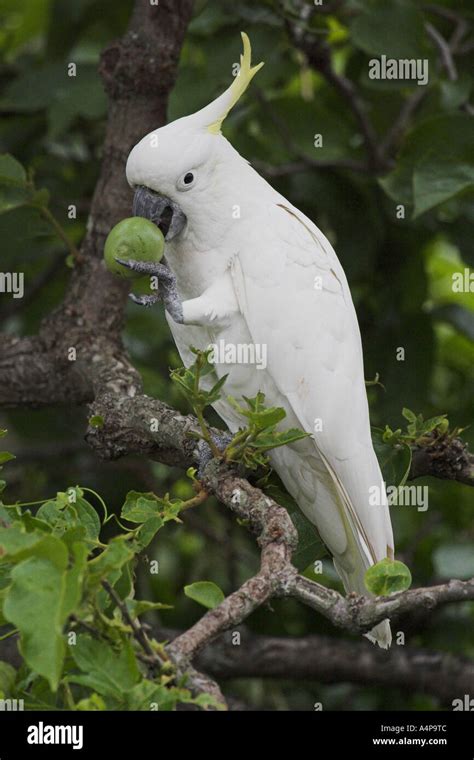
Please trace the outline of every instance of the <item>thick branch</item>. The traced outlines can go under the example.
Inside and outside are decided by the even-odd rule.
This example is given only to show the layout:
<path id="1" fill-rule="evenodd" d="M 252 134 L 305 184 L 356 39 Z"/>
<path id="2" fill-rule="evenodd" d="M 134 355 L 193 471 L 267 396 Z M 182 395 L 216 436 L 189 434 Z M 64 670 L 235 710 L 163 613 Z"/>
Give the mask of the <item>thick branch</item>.
<path id="1" fill-rule="evenodd" d="M 469 452 L 467 444 L 459 438 L 452 438 L 447 435 L 434 441 L 430 446 L 418 447 L 413 450 L 410 477 L 412 479 L 422 476 L 430 475 L 441 479 L 454 480 L 474 487 L 474 456 Z"/>
<path id="2" fill-rule="evenodd" d="M 179 636 L 169 645 L 168 650 L 175 661 L 186 669 L 191 659 L 205 646 L 224 631 L 241 623 L 258 607 L 267 601 L 279 588 L 281 572 L 286 572 L 287 562 L 284 545 L 273 544 L 265 547 L 262 551 L 260 572 L 244 583 L 238 590 L 226 597 L 222 603 L 205 614 L 196 624 Z"/>
<path id="3" fill-rule="evenodd" d="M 287 583 L 283 590 L 284 595 L 293 596 L 322 614 L 336 626 L 354 633 L 369 631 L 372 627 L 386 618 L 393 621 L 415 610 L 433 610 L 437 607 L 444 604 L 463 601 L 474 601 L 474 579 L 466 581 L 452 580 L 442 585 L 412 589 L 386 597 L 369 598 L 351 594 L 347 597 L 341 596 L 338 592 L 315 583 L 304 577 L 289 573 Z"/>
<path id="4" fill-rule="evenodd" d="M 240 645 L 233 644 L 229 636 L 224 636 L 201 652 L 196 661 L 199 668 L 217 680 L 237 678 L 271 678 L 300 680 L 306 682 L 311 680 L 328 684 L 344 682 L 399 690 L 406 694 L 419 693 L 428 694 L 447 704 L 465 694 L 472 694 L 474 687 L 474 661 L 444 653 L 401 646 L 392 648 L 388 653 L 369 646 L 363 641 L 347 641 L 316 635 L 286 638 L 254 635 L 246 630 L 240 630 Z"/>

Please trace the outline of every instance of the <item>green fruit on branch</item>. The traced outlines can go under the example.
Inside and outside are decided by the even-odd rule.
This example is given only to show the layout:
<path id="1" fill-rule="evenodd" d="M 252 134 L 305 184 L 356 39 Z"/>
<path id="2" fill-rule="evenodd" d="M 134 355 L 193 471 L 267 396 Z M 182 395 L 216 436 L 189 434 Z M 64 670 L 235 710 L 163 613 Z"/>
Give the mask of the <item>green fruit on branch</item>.
<path id="1" fill-rule="evenodd" d="M 163 257 L 165 241 L 162 232 L 153 222 L 141 217 L 131 217 L 122 220 L 112 228 L 106 240 L 104 250 L 104 257 L 108 270 L 126 279 L 136 279 L 143 278 L 143 273 L 136 272 L 120 264 L 116 259 L 157 262 Z"/>

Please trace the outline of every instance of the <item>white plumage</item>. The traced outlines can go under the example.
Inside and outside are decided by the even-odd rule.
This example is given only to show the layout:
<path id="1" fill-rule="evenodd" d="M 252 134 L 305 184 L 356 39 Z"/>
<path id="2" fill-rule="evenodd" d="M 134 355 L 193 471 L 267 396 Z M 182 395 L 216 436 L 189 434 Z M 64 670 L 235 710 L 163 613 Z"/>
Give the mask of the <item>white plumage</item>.
<path id="1" fill-rule="evenodd" d="M 380 559 L 393 556 L 393 537 L 381 472 L 372 446 L 359 328 L 346 277 L 334 251 L 322 232 L 286 199 L 274 190 L 233 148 L 220 133 L 220 125 L 257 70 L 250 67 L 250 46 L 245 34 L 240 76 L 222 96 L 198 113 L 174 122 L 144 138 L 130 153 L 126 174 L 131 185 L 142 185 L 175 200 L 187 217 L 186 228 L 166 247 L 166 258 L 177 279 L 178 292 L 183 303 L 184 325 L 167 319 L 185 365 L 194 361 L 189 346 L 204 348 L 223 340 L 227 344 L 259 344 L 266 347 L 267 365 L 264 370 L 248 364 L 216 364 L 216 375 L 230 374 L 224 391 L 237 398 L 264 391 L 268 405 L 283 407 L 288 414 L 281 427 L 300 427 L 314 436 L 274 451 L 270 457 L 275 470 L 306 516 L 315 525 L 334 558 L 334 564 L 347 590 L 365 594 L 364 571 Z M 233 432 L 243 423 L 224 399 L 215 408 Z M 386 620 L 370 632 L 382 647 L 390 646 L 390 628 Z M 192 188 L 185 190 L 179 179 L 190 170 L 196 178 Z M 381 497 L 377 505 L 371 504 L 371 489 L 379 489 Z"/>

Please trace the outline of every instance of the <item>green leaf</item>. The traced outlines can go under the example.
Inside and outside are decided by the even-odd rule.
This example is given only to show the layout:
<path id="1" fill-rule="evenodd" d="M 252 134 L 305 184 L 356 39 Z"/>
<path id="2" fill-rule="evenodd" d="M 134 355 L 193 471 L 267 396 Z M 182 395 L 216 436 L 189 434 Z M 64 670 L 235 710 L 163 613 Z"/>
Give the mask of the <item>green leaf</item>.
<path id="1" fill-rule="evenodd" d="M 50 199 L 50 194 L 48 190 L 44 188 L 33 191 L 31 196 L 30 203 L 34 206 L 41 208 L 42 207 L 47 207 Z"/>
<path id="2" fill-rule="evenodd" d="M 119 571 L 115 571 L 115 575 L 117 575 L 117 580 L 113 583 L 115 591 L 122 600 L 128 599 L 134 593 L 134 583 L 135 579 L 134 572 L 134 562 L 132 561 L 125 563 Z M 109 578 L 109 582 L 115 580 Z"/>
<path id="3" fill-rule="evenodd" d="M 64 598 L 62 603 L 61 614 L 62 619 L 66 620 L 77 608 L 80 605 L 84 580 L 86 571 L 88 550 L 86 546 L 82 543 L 77 543 L 72 546 L 72 551 L 74 559 L 72 566 L 66 571 L 65 576 Z"/>
<path id="4" fill-rule="evenodd" d="M 416 422 L 416 417 L 415 413 L 411 410 L 405 407 L 402 410 L 402 414 L 404 418 L 411 422 L 411 423 Z"/>
<path id="5" fill-rule="evenodd" d="M 151 611 L 165 609 L 172 609 L 172 605 L 165 604 L 158 602 L 154 602 L 143 600 L 127 599 L 126 604 L 127 608 L 132 616 L 133 617 L 138 617 L 141 615 Z"/>
<path id="6" fill-rule="evenodd" d="M 221 391 L 228 377 L 228 373 L 219 379 L 207 394 L 207 404 L 215 403 L 215 402 L 220 399 L 221 395 Z"/>
<path id="7" fill-rule="evenodd" d="M 283 408 L 271 407 L 257 412 L 250 412 L 246 413 L 246 416 L 257 429 L 262 430 L 276 425 L 286 417 L 286 413 Z"/>
<path id="8" fill-rule="evenodd" d="M 4 617 L 20 630 L 20 652 L 31 669 L 48 680 L 52 691 L 56 690 L 61 676 L 65 651 L 62 629 L 65 619 L 64 614 L 65 592 L 65 572 L 47 559 L 36 557 L 32 557 L 17 565 L 12 571 L 12 583 L 3 606 Z"/>
<path id="9" fill-rule="evenodd" d="M 0 453 L 0 466 L 6 463 L 7 462 L 12 460 L 16 458 L 15 455 L 5 451 L 1 452 Z"/>
<path id="10" fill-rule="evenodd" d="M 389 58 L 416 58 L 423 57 L 424 50 L 423 43 L 423 18 L 419 11 L 411 3 L 394 0 L 376 0 L 375 3 L 367 3 L 361 12 L 357 14 L 351 25 L 351 38 L 354 45 L 369 54 L 377 56 L 384 54 Z"/>
<path id="11" fill-rule="evenodd" d="M 217 700 L 215 696 L 207 693 L 202 693 L 194 697 L 182 700 L 184 702 L 190 703 L 198 706 L 206 710 L 210 708 L 220 711 L 225 711 L 226 709 L 225 705 L 220 701 Z"/>
<path id="12" fill-rule="evenodd" d="M 42 217 L 38 209 L 31 206 L 21 205 L 2 213 L 2 200 L 4 196 L 0 182 L 0 237 L 3 242 L 2 257 L 3 267 L 5 271 L 7 262 L 11 271 L 15 271 L 17 261 L 21 260 L 25 270 L 25 278 L 29 277 L 29 272 L 35 271 L 42 260 L 44 263 L 52 261 L 52 251 L 55 247 L 52 228 Z M 27 201 L 26 197 L 21 199 L 21 204 Z"/>
<path id="13" fill-rule="evenodd" d="M 27 533 L 20 524 L 16 524 L 0 531 L 0 562 L 5 561 L 17 563 L 31 557 L 48 559 L 52 563 L 60 570 L 66 569 L 68 558 L 68 553 L 65 545 L 58 537 L 36 531 Z"/>
<path id="14" fill-rule="evenodd" d="M 310 436 L 311 435 L 296 428 L 292 428 L 281 432 L 265 432 L 259 435 L 257 439 L 250 445 L 255 448 L 261 450 L 266 451 L 292 443 Z"/>
<path id="15" fill-rule="evenodd" d="M 139 681 L 140 674 L 133 649 L 129 641 L 125 639 L 122 640 L 120 650 L 116 653 L 110 644 L 94 639 L 87 635 L 79 635 L 75 645 L 70 647 L 70 652 L 82 675 L 69 675 L 67 681 L 88 686 L 100 695 L 121 698 L 125 692 L 132 688 Z"/>
<path id="16" fill-rule="evenodd" d="M 34 516 L 28 511 L 23 512 L 20 519 L 22 524 L 28 533 L 35 532 L 46 533 L 50 534 L 52 532 L 51 527 L 46 521 L 42 520 Z"/>
<path id="17" fill-rule="evenodd" d="M 41 505 L 37 512 L 37 517 L 48 524 L 53 528 L 57 530 L 64 529 L 71 524 L 71 515 L 65 512 L 64 505 L 59 503 L 57 500 L 50 500 Z"/>
<path id="18" fill-rule="evenodd" d="M 201 387 L 201 381 L 202 377 L 212 374 L 216 376 L 214 365 L 209 360 L 212 349 L 201 351 L 191 346 L 190 351 L 196 355 L 196 361 L 189 367 L 183 367 L 170 371 L 170 379 L 175 383 L 193 409 L 202 411 L 206 407 L 218 400 L 220 397 L 220 392 L 228 376 L 226 375 L 217 380 L 210 390 Z M 206 385 L 209 385 L 209 378 Z"/>
<path id="19" fill-rule="evenodd" d="M 473 166 L 474 162 L 474 141 L 472 135 L 472 121 L 469 115 L 462 113 L 450 113 L 428 118 L 415 127 L 407 136 L 397 161 L 396 168 L 379 182 L 387 194 L 397 202 L 414 206 L 414 215 L 416 216 L 472 187 L 474 180 Z"/>
<path id="20" fill-rule="evenodd" d="M 53 140 L 59 137 L 70 129 L 75 120 L 79 117 L 96 120 L 105 115 L 106 111 L 106 98 L 97 71 L 96 65 L 79 65 L 76 77 L 69 77 L 64 69 L 62 81 L 58 86 L 55 93 L 55 99 L 48 110 L 49 136 Z"/>
<path id="21" fill-rule="evenodd" d="M 76 517 L 75 524 L 81 525 L 85 528 L 86 536 L 92 540 L 97 540 L 99 536 L 101 528 L 101 524 L 100 519 L 95 509 L 88 501 L 81 497 L 77 499 L 74 503 L 70 504 L 66 509 L 71 512 L 75 513 Z"/>
<path id="22" fill-rule="evenodd" d="M 143 523 L 152 518 L 159 518 L 160 514 L 159 503 L 156 497 L 152 493 L 148 494 L 132 491 L 126 494 L 126 500 L 121 511 L 121 517 L 135 523 Z"/>
<path id="23" fill-rule="evenodd" d="M 442 236 L 437 236 L 424 248 L 424 254 L 426 270 L 429 277 L 429 297 L 436 305 L 452 303 L 470 310 L 474 312 L 474 291 L 464 285 L 464 271 L 465 265 L 460 256 L 458 249 Z"/>
<path id="24" fill-rule="evenodd" d="M 15 668 L 6 662 L 0 661 L 0 697 L 2 698 L 9 697 L 13 689 L 16 679 L 17 674 Z"/>
<path id="25" fill-rule="evenodd" d="M 12 2 L 12 0 L 5 0 L 1 3 L 2 13 L 3 30 L 2 43 L 2 54 L 9 65 L 14 59 L 16 68 L 16 57 L 25 44 L 30 42 L 34 45 L 34 41 L 44 35 L 50 22 L 50 4 L 24 0 L 20 2 Z"/>
<path id="26" fill-rule="evenodd" d="M 136 539 L 141 549 L 142 549 L 149 545 L 154 538 L 156 534 L 164 525 L 164 521 L 159 517 L 152 517 L 142 524 L 136 535 Z"/>
<path id="27" fill-rule="evenodd" d="M 385 558 L 368 569 L 365 574 L 365 585 L 369 592 L 377 596 L 383 596 L 407 590 L 411 586 L 412 578 L 409 568 L 402 562 Z"/>
<path id="28" fill-rule="evenodd" d="M 75 528 L 82 527 L 87 538 L 93 541 L 97 540 L 100 534 L 101 524 L 99 517 L 94 507 L 85 499 L 81 496 L 76 494 L 75 501 L 70 501 L 66 494 L 58 494 L 58 498 L 47 502 L 41 506 L 37 513 L 37 517 L 49 524 L 53 529 L 56 534 L 63 535 L 67 532 Z"/>
<path id="29" fill-rule="evenodd" d="M 150 711 L 150 710 L 162 712 L 175 710 L 177 705 L 181 703 L 192 704 L 196 704 L 205 708 L 210 705 L 214 707 L 215 701 L 211 695 L 200 694 L 201 700 L 193 698 L 189 690 L 182 688 L 166 686 L 162 684 L 143 679 L 129 690 L 126 695 L 126 705 L 125 709 L 128 711 Z M 222 709 L 222 705 L 218 708 L 216 704 L 216 709 Z"/>
<path id="30" fill-rule="evenodd" d="M 184 592 L 187 597 L 197 602 L 208 609 L 212 609 L 219 605 L 223 601 L 225 597 L 223 592 L 215 583 L 206 581 L 199 581 L 184 587 Z"/>
<path id="31" fill-rule="evenodd" d="M 56 139 L 71 127 L 72 123 L 80 116 L 90 119 L 99 119 L 105 114 L 106 99 L 95 64 L 78 64 L 76 76 L 68 76 L 67 66 L 62 62 L 37 63 L 34 67 L 29 66 L 22 73 L 7 84 L 0 102 L 0 111 L 11 111 L 27 113 L 47 109 L 50 139 Z"/>
<path id="32" fill-rule="evenodd" d="M 160 684 L 155 683 L 147 679 L 143 679 L 129 690 L 126 696 L 127 701 L 126 706 L 127 711 L 149 711 L 155 706 L 160 711 L 168 711 L 174 709 L 178 700 L 171 690 Z"/>
<path id="33" fill-rule="evenodd" d="M 441 322 L 445 322 L 453 326 L 460 333 L 470 340 L 474 345 L 474 312 L 456 304 L 447 304 L 433 309 L 431 313 L 434 319 Z"/>
<path id="34" fill-rule="evenodd" d="M 11 577 L 10 577 L 13 566 L 5 563 L 0 566 L 0 590 L 2 590 L 10 585 Z"/>
<path id="35" fill-rule="evenodd" d="M 416 163 L 413 176 L 413 192 L 415 204 L 413 218 L 417 217 L 432 208 L 467 190 L 472 190 L 474 186 L 474 150 L 470 150 L 461 155 L 458 146 L 454 145 L 452 149 L 447 146 L 442 156 L 435 153 L 426 155 Z"/>
<path id="36" fill-rule="evenodd" d="M 0 183 L 6 180 L 17 183 L 20 185 L 26 185 L 27 181 L 26 171 L 22 165 L 14 157 L 9 154 L 0 155 Z"/>
<path id="37" fill-rule="evenodd" d="M 9 154 L 0 155 L 0 213 L 13 209 L 24 204 L 28 199 L 30 195 L 30 191 L 27 182 L 26 172 L 20 163 Z"/>
<path id="38" fill-rule="evenodd" d="M 276 427 L 286 416 L 285 409 L 278 407 L 265 407 L 265 395 L 260 391 L 254 398 L 243 397 L 247 407 L 242 406 L 235 398 L 229 396 L 228 401 L 237 412 L 249 421 L 248 429 L 239 430 L 234 439 L 229 445 L 227 453 L 232 461 L 242 461 L 246 468 L 254 470 L 261 466 L 265 466 L 266 462 L 264 453 L 278 447 L 289 444 L 309 436 L 309 434 L 295 428 L 277 432 Z"/>
<path id="39" fill-rule="evenodd" d="M 178 499 L 170 500 L 167 493 L 164 498 L 157 497 L 153 492 L 144 493 L 132 491 L 127 494 L 126 499 L 121 511 L 121 517 L 133 523 L 142 523 L 142 526 L 135 537 L 142 547 L 146 546 L 150 543 L 157 531 L 161 529 L 166 522 L 170 520 L 178 520 L 178 515 L 183 502 Z"/>
<path id="40" fill-rule="evenodd" d="M 409 474 L 411 465 L 412 454 L 410 446 L 405 443 L 399 442 L 388 442 L 384 440 L 384 431 L 377 428 L 372 428 L 372 441 L 383 476 L 385 483 L 389 486 L 393 485 L 398 486 L 404 485 Z"/>
<path id="41" fill-rule="evenodd" d="M 444 110 L 452 110 L 458 108 L 468 100 L 472 86 L 472 80 L 468 75 L 459 77 L 456 81 L 447 80 L 440 82 L 441 99 Z"/>
<path id="42" fill-rule="evenodd" d="M 31 112 L 48 106 L 53 100 L 64 74 L 65 68 L 64 63 L 57 63 L 37 64 L 33 67 L 28 67 L 15 78 L 11 80 L 4 90 L 0 103 L 0 110 L 8 111 Z"/>
<path id="43" fill-rule="evenodd" d="M 127 537 L 123 536 L 119 536 L 111 540 L 107 546 L 99 556 L 89 561 L 88 566 L 88 582 L 92 585 L 97 585 L 112 572 L 116 571 L 116 581 L 120 575 L 120 572 L 124 565 L 132 559 L 134 554 Z"/>
<path id="44" fill-rule="evenodd" d="M 98 694 L 94 692 L 90 696 L 79 701 L 76 705 L 76 710 L 81 711 L 106 711 L 107 707 L 105 701 Z"/>

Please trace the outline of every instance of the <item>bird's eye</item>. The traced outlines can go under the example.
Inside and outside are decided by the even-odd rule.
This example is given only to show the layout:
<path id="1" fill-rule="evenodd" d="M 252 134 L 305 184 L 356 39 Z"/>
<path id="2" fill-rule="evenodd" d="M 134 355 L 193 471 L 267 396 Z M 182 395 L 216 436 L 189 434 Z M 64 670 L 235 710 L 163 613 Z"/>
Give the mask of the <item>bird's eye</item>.
<path id="1" fill-rule="evenodd" d="M 188 171 L 180 178 L 177 184 L 178 189 L 182 191 L 190 189 L 194 185 L 196 176 L 195 172 Z"/>

